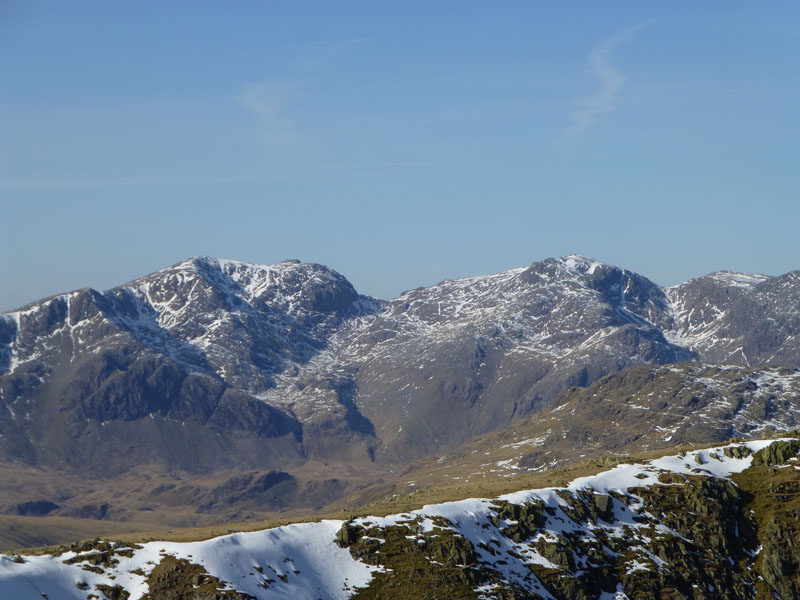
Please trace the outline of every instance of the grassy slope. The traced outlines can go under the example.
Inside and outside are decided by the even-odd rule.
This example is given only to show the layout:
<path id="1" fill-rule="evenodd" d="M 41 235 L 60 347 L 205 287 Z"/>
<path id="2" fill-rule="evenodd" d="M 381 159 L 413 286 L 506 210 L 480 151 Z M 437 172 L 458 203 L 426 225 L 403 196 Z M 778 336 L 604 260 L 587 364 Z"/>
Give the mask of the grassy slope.
<path id="1" fill-rule="evenodd" d="M 381 498 L 360 504 L 349 498 L 333 504 L 328 510 L 307 514 L 300 513 L 272 519 L 242 522 L 230 522 L 204 527 L 188 527 L 168 529 L 136 530 L 136 524 L 122 524 L 123 528 L 97 532 L 104 527 L 111 529 L 119 524 L 100 521 L 73 520 L 76 532 L 87 531 L 78 537 L 100 537 L 132 543 L 160 540 L 182 542 L 203 540 L 240 531 L 254 531 L 292 523 L 316 520 L 323 518 L 346 519 L 358 516 L 382 516 L 409 511 L 423 506 L 472 497 L 494 497 L 519 490 L 563 486 L 573 479 L 595 474 L 622 462 L 640 462 L 681 451 L 715 446 L 715 443 L 695 446 L 679 446 L 669 450 L 657 450 L 581 461 L 567 466 L 541 472 L 504 475 L 436 485 L 438 473 L 427 464 L 418 465 L 389 487 L 392 493 L 384 494 L 387 490 L 381 489 Z M 62 520 L 55 517 L 31 518 L 25 518 L 31 527 L 37 523 L 44 525 L 52 520 L 55 526 Z M 33 544 L 24 544 L 31 553 L 45 552 L 51 545 L 32 548 Z M 410 479 L 420 483 L 414 486 L 407 485 Z M 76 540 L 75 535 L 62 543 Z M 471 469 L 471 465 L 466 465 L 465 472 Z M 16 549 L 22 545 L 10 546 Z M 90 531 L 92 524 L 97 527 Z"/>

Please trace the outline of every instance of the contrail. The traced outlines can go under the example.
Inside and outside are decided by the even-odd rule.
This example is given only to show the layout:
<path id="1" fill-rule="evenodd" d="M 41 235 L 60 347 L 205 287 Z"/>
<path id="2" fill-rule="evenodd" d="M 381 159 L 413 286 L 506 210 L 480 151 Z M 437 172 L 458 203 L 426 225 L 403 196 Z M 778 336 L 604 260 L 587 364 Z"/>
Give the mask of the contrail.
<path id="1" fill-rule="evenodd" d="M 639 24 L 627 28 L 603 40 L 593 47 L 588 57 L 588 61 L 590 73 L 600 81 L 600 88 L 595 94 L 581 99 L 578 103 L 579 107 L 572 113 L 569 124 L 562 137 L 562 142 L 568 144 L 585 134 L 595 123 L 600 115 L 612 111 L 615 107 L 616 99 L 619 91 L 627 79 L 613 63 L 613 54 L 617 47 L 633 38 L 645 24 Z"/>
<path id="2" fill-rule="evenodd" d="M 285 115 L 285 108 L 292 94 L 289 86 L 279 85 L 251 84 L 246 86 L 238 98 L 239 102 L 250 110 L 260 120 L 261 132 L 261 142 L 268 147 L 275 147 L 295 141 L 297 137 L 293 124 Z"/>

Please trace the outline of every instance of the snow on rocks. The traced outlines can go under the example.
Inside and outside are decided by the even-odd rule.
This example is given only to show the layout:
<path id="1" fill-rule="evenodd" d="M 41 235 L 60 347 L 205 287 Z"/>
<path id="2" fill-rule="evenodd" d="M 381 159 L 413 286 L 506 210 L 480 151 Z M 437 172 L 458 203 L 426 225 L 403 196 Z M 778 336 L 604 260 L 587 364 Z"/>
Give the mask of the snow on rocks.
<path id="1" fill-rule="evenodd" d="M 365 517 L 348 522 L 356 526 L 384 529 L 394 525 L 411 525 L 418 537 L 446 530 L 472 543 L 479 563 L 496 572 L 498 578 L 550 598 L 549 592 L 533 574 L 529 565 L 552 569 L 561 568 L 538 550 L 537 542 L 552 543 L 570 534 L 599 545 L 598 531 L 610 537 L 633 536 L 631 546 L 637 541 L 643 546 L 628 567 L 634 570 L 666 566 L 644 548 L 646 533 L 635 533 L 645 527 L 637 517 L 638 503 L 614 501 L 609 494 L 636 500 L 636 489 L 657 484 L 662 473 L 726 478 L 750 467 L 754 454 L 778 440 L 762 440 L 693 451 L 636 464 L 622 464 L 596 475 L 576 479 L 564 488 L 549 488 L 521 491 L 490 499 L 476 498 L 425 506 L 418 510 L 382 517 Z M 87 589 L 102 585 L 123 587 L 136 600 L 148 593 L 147 576 L 166 555 L 201 566 L 228 588 L 260 598 L 339 599 L 349 598 L 359 587 L 367 586 L 379 567 L 362 563 L 335 542 L 343 521 L 327 520 L 319 522 L 290 525 L 256 532 L 239 533 L 193 543 L 153 542 L 122 550 L 111 567 L 86 571 L 76 559 L 75 551 L 55 556 L 0 556 L 0 595 L 23 600 L 27 598 L 85 598 Z M 596 522 L 583 522 L 575 517 L 574 504 L 595 496 L 600 516 Z M 491 597 L 492 585 L 484 584 L 476 591 Z M 520 512 L 520 505 L 533 506 L 533 513 Z M 526 525 L 522 535 L 509 534 Z M 537 527 L 530 529 L 531 519 L 537 520 Z M 508 560 L 495 560 L 499 552 Z"/>
<path id="2" fill-rule="evenodd" d="M 268 530 L 234 534 L 194 543 L 151 542 L 133 550 L 130 557 L 118 556 L 116 566 L 101 573 L 84 570 L 81 564 L 65 564 L 77 555 L 73 551 L 57 556 L 25 556 L 20 564 L 8 556 L 0 556 L 0 596 L 22 600 L 29 598 L 40 600 L 44 594 L 53 599 L 85 599 L 87 590 L 98 585 L 120 586 L 130 593 L 130 600 L 137 600 L 148 592 L 146 577 L 166 555 L 204 566 L 208 574 L 228 584 L 228 589 L 240 591 L 265 600 L 291 597 L 297 600 L 340 599 L 349 597 L 356 588 L 366 586 L 376 568 L 354 560 L 348 551 L 337 546 L 333 541 L 342 522 L 327 520 L 316 523 L 295 524 Z"/>

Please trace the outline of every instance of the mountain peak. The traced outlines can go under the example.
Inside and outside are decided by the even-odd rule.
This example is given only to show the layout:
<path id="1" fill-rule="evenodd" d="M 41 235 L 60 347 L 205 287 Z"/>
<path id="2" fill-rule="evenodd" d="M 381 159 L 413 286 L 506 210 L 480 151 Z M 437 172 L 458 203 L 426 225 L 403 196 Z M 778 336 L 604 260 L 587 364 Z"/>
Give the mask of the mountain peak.
<path id="1" fill-rule="evenodd" d="M 711 278 L 721 283 L 724 283 L 730 286 L 743 287 L 750 287 L 771 278 L 766 275 L 758 273 L 746 273 L 723 270 L 710 273 L 706 277 Z"/>
<path id="2" fill-rule="evenodd" d="M 549 280 L 572 280 L 586 276 L 593 276 L 599 269 L 608 272 L 625 270 L 612 265 L 607 264 L 590 257 L 577 254 L 571 254 L 557 258 L 551 257 L 532 263 L 526 270 L 537 275 L 542 276 Z"/>
<path id="3" fill-rule="evenodd" d="M 296 259 L 285 260 L 272 264 L 263 264 L 231 259 L 226 259 L 218 258 L 206 255 L 198 255 L 186 259 L 159 271 L 184 270 L 189 270 L 194 271 L 200 268 L 212 268 L 223 270 L 227 267 L 230 270 L 244 269 L 263 270 L 279 267 L 304 264 Z"/>
<path id="4" fill-rule="evenodd" d="M 593 264 L 598 265 L 604 264 L 592 257 L 575 253 L 573 253 L 568 255 L 562 256 L 557 259 L 558 260 L 565 264 L 576 265 L 580 264 L 591 265 Z"/>
<path id="5" fill-rule="evenodd" d="M 242 287 L 250 294 L 257 294 L 269 286 L 298 285 L 305 281 L 315 280 L 320 283 L 326 282 L 331 284 L 344 282 L 350 286 L 345 277 L 327 266 L 315 263 L 305 263 L 293 258 L 270 264 L 261 264 L 237 260 L 216 258 L 202 255 L 189 258 L 139 278 L 120 287 L 136 287 L 142 283 L 171 276 L 184 274 L 197 275 L 221 284 L 226 281 Z"/>
<path id="6" fill-rule="evenodd" d="M 552 261 L 562 269 L 567 272 L 579 275 L 586 274 L 592 275 L 597 269 L 602 267 L 617 268 L 612 265 L 608 265 L 590 257 L 577 254 L 572 254 L 553 259 L 548 259 L 542 262 Z"/>

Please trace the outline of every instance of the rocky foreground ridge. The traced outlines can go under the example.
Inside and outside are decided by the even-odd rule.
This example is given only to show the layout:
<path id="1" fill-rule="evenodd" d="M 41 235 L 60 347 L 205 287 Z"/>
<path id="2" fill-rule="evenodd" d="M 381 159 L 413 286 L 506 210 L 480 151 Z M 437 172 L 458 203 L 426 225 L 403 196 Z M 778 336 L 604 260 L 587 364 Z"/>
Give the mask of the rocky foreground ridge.
<path id="1" fill-rule="evenodd" d="M 772 441 L 753 441 L 685 452 L 637 464 L 621 464 L 597 475 L 576 479 L 565 487 L 523 491 L 492 499 L 474 499 L 429 506 L 408 513 L 301 524 L 183 544 L 156 541 L 139 545 L 97 541 L 75 544 L 44 555 L 7 555 L 0 557 L 0 588 L 6 596 L 22 599 L 61 598 L 88 599 L 215 598 L 236 600 L 282 598 L 469 598 L 626 600 L 671 598 L 788 599 L 800 595 L 799 535 L 800 531 L 800 440 L 787 439 Z"/>

